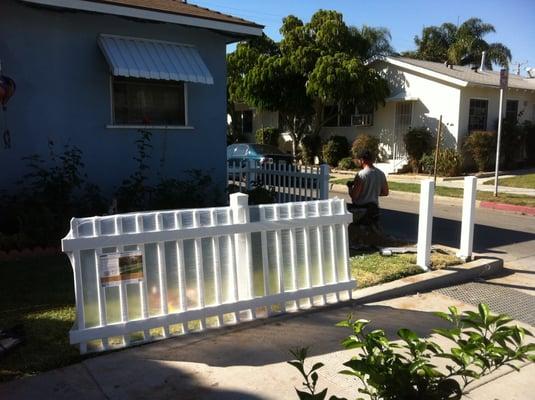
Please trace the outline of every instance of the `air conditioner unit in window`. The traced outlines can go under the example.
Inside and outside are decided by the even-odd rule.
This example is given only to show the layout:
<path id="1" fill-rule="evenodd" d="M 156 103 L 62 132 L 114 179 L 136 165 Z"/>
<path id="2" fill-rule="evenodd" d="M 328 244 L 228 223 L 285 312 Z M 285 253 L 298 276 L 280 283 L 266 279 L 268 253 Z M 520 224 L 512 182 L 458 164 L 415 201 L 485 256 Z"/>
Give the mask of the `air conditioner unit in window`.
<path id="1" fill-rule="evenodd" d="M 373 124 L 373 113 L 369 113 L 365 114 L 360 114 L 352 115 L 351 122 L 352 126 L 372 126 Z"/>

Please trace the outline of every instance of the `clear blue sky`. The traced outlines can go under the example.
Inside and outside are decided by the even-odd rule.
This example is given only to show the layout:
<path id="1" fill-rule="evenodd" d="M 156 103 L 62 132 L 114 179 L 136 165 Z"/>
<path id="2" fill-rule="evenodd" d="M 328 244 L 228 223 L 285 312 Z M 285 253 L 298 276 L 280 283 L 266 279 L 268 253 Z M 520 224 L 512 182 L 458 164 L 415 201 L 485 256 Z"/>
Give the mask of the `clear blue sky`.
<path id="1" fill-rule="evenodd" d="M 496 33 L 487 35 L 488 42 L 502 42 L 512 50 L 513 63 L 529 61 L 529 65 L 535 67 L 535 0 L 448 0 L 444 1 L 424 0 L 264 0 L 190 0 L 191 3 L 206 7 L 254 21 L 265 26 L 264 33 L 276 40 L 280 39 L 279 30 L 282 18 L 292 13 L 306 22 L 317 9 L 333 9 L 342 13 L 347 24 L 359 26 L 366 25 L 387 27 L 392 35 L 392 44 L 397 52 L 414 49 L 414 36 L 420 34 L 424 25 L 438 25 L 444 22 L 461 22 L 471 17 L 478 17 L 496 27 Z"/>

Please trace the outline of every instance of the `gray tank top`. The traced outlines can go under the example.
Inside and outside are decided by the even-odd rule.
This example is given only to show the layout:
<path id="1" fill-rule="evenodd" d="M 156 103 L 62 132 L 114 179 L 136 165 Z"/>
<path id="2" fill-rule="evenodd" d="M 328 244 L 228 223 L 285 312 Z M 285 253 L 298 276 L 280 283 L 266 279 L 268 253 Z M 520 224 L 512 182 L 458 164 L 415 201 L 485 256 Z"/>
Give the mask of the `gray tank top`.
<path id="1" fill-rule="evenodd" d="M 357 173 L 362 183 L 363 188 L 360 196 L 358 200 L 353 203 L 356 205 L 360 205 L 368 203 L 374 203 L 378 205 L 378 198 L 381 192 L 382 187 L 386 185 L 386 177 L 384 173 L 380 170 L 376 168 L 372 168 L 366 167 Z"/>

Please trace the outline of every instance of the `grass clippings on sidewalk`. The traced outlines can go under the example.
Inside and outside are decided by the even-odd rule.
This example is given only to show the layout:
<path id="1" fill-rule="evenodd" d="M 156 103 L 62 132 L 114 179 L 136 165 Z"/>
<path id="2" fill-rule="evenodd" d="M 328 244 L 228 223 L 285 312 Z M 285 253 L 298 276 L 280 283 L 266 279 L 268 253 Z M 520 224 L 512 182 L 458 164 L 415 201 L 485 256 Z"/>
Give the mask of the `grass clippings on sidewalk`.
<path id="1" fill-rule="evenodd" d="M 506 178 L 500 178 L 498 181 L 501 186 L 520 188 L 535 189 L 535 173 L 530 174 L 522 175 Z M 485 185 L 494 185 L 494 179 L 490 179 L 484 182 Z"/>
<path id="2" fill-rule="evenodd" d="M 6 329 L 21 324 L 25 334 L 25 341 L 0 357 L 0 382 L 23 376 L 30 375 L 71 364 L 80 360 L 81 356 L 76 348 L 70 345 L 68 333 L 74 322 L 75 313 L 71 266 L 66 256 L 52 256 L 16 261 L 0 262 L 0 329 Z"/>
<path id="3" fill-rule="evenodd" d="M 424 272 L 420 267 L 416 265 L 416 254 L 394 254 L 391 256 L 382 256 L 379 252 L 360 255 L 350 258 L 350 264 L 353 278 L 357 279 L 357 288 L 362 288 L 376 285 L 388 282 Z M 431 264 L 430 269 L 435 270 L 462 263 L 460 259 L 454 255 L 441 252 L 433 252 L 431 256 Z"/>

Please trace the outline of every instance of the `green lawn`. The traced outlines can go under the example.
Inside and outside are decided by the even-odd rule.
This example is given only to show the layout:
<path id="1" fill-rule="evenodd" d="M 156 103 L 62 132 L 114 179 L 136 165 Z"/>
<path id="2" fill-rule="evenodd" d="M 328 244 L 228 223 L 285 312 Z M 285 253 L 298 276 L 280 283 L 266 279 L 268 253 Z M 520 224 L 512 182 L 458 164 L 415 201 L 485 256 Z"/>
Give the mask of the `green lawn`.
<path id="1" fill-rule="evenodd" d="M 9 328 L 16 324 L 22 324 L 26 335 L 26 341 L 3 356 L 0 361 L 0 382 L 21 376 L 28 375 L 71 364 L 81 359 L 78 350 L 69 344 L 68 333 L 75 319 L 74 299 L 71 267 L 66 255 L 0 263 L 0 328 Z"/>
<path id="2" fill-rule="evenodd" d="M 388 282 L 408 276 L 418 274 L 423 272 L 421 268 L 416 265 L 416 254 L 395 254 L 391 256 L 383 256 L 378 253 L 372 253 L 351 257 L 350 262 L 353 277 L 357 280 L 357 286 L 360 288 L 372 286 L 382 283 Z M 453 255 L 442 252 L 433 252 L 431 256 L 431 269 L 440 269 L 444 267 L 461 263 L 460 259 Z"/>
<path id="3" fill-rule="evenodd" d="M 507 178 L 499 178 L 499 185 L 509 187 L 535 189 L 535 173 L 523 175 Z M 494 179 L 491 179 L 484 182 L 485 185 L 494 185 Z"/>

